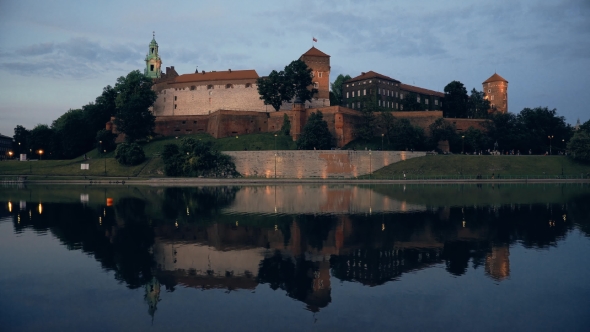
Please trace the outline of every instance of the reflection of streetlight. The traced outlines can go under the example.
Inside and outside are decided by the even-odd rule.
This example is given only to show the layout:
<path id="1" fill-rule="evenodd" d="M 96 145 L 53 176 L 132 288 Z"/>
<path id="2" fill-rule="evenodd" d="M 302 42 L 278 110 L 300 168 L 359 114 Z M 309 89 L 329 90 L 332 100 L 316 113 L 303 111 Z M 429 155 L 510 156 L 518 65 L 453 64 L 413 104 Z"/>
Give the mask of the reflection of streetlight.
<path id="1" fill-rule="evenodd" d="M 552 152 L 552 146 L 551 142 L 554 137 L 553 135 L 549 135 L 548 137 L 550 141 L 550 149 L 549 153 L 551 156 Z"/>
<path id="2" fill-rule="evenodd" d="M 464 155 L 464 140 L 465 136 L 463 134 L 462 139 L 462 152 Z"/>

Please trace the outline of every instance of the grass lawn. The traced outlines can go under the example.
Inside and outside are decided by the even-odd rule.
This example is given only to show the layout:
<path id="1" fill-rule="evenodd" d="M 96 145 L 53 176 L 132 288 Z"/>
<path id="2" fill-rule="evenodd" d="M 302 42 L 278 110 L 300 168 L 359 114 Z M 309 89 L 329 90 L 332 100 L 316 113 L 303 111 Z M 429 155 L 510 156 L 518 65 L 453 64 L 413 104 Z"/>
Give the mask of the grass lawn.
<path id="1" fill-rule="evenodd" d="M 519 176 L 519 177 L 544 176 L 561 176 L 563 168 L 563 175 L 570 177 L 580 177 L 580 173 L 585 175 L 590 172 L 590 164 L 583 164 L 573 161 L 566 157 L 560 156 L 483 156 L 461 155 L 429 155 L 424 157 L 411 159 L 390 165 L 374 172 L 371 177 L 377 179 L 387 179 L 403 177 L 404 172 L 408 178 L 447 176 L 449 177 L 466 176 L 474 177 L 480 174 L 485 178 L 494 174 L 496 179 L 499 175 L 503 178 Z"/>

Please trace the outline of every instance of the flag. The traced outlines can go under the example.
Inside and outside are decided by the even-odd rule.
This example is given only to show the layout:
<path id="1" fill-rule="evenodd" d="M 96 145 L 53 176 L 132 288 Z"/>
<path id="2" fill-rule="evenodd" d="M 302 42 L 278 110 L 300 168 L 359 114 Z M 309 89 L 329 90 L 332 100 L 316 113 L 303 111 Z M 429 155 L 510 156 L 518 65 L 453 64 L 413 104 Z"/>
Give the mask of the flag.
<path id="1" fill-rule="evenodd" d="M 317 42 L 317 39 L 315 37 L 311 37 L 313 38 L 313 42 Z"/>

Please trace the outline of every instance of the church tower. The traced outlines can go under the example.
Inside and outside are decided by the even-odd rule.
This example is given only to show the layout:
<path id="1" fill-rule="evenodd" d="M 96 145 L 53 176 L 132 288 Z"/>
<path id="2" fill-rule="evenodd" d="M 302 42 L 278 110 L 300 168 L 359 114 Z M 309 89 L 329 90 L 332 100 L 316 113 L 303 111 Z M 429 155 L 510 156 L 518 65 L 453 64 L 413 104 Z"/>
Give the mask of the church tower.
<path id="1" fill-rule="evenodd" d="M 160 70 L 162 62 L 158 54 L 158 45 L 155 39 L 155 32 L 153 38 L 149 45 L 149 49 L 145 59 L 146 64 L 146 68 L 144 70 L 144 75 L 150 78 L 155 79 L 161 77 L 161 70 Z"/>
<path id="2" fill-rule="evenodd" d="M 506 80 L 496 73 L 482 83 L 482 86 L 485 97 L 485 99 L 489 100 L 491 108 L 488 112 L 491 113 L 495 112 L 506 113 L 508 112 L 508 96 L 507 98 L 508 81 Z"/>
<path id="3" fill-rule="evenodd" d="M 330 106 L 329 91 L 330 87 L 329 84 L 330 80 L 329 77 L 331 68 L 330 63 L 330 56 L 316 48 L 312 47 L 299 58 L 306 63 L 308 67 L 312 70 L 314 88 L 318 89 L 318 93 L 314 95 L 311 104 L 312 107 L 317 107 Z"/>

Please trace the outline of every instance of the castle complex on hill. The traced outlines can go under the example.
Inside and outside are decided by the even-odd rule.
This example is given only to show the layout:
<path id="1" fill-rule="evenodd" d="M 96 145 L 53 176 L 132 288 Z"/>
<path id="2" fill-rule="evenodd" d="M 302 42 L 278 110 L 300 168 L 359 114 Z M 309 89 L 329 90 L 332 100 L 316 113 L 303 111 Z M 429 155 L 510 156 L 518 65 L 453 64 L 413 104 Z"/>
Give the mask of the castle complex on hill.
<path id="1" fill-rule="evenodd" d="M 335 145 L 340 148 L 354 139 L 354 131 L 361 118 L 360 111 L 369 99 L 375 108 L 384 111 L 393 111 L 394 117 L 408 119 L 412 124 L 425 128 L 442 116 L 443 93 L 402 83 L 398 80 L 372 71 L 366 72 L 343 83 L 341 105 L 330 105 L 330 56 L 313 47 L 299 57 L 312 71 L 314 88 L 319 91 L 303 105 L 285 101 L 278 112 L 261 101 L 256 82 L 260 77 L 255 69 L 200 72 L 179 75 L 172 65 L 162 72 L 158 45 L 154 36 L 149 45 L 144 74 L 154 80 L 154 89 L 158 97 L 151 110 L 156 117 L 155 133 L 167 136 L 206 132 L 217 138 L 252 133 L 280 131 L 285 113 L 291 121 L 291 134 L 294 140 L 298 138 L 309 115 L 317 110 L 321 111 L 335 140 Z M 483 83 L 485 94 L 493 106 L 492 111 L 507 112 L 507 81 L 495 74 Z M 471 127 L 480 128 L 483 120 L 465 119 L 451 119 L 459 132 Z M 404 111 L 402 100 L 415 97 L 422 111 Z M 376 135 L 380 134 L 385 130 L 378 125 Z"/>

